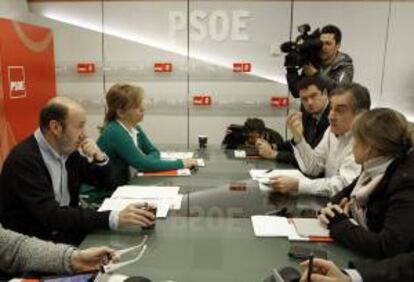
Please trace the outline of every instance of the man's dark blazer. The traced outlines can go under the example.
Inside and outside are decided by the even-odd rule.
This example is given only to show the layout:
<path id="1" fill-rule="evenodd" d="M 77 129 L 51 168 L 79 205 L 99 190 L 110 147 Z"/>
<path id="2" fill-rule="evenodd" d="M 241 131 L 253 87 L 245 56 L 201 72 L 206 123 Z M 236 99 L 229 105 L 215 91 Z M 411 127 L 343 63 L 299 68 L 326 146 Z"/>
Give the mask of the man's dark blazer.
<path id="1" fill-rule="evenodd" d="M 348 219 L 339 222 L 330 227 L 330 233 L 334 240 L 351 249 L 365 256 L 380 259 L 394 256 L 401 253 L 410 252 L 414 252 L 414 226 L 413 222 L 414 206 L 414 152 L 410 152 L 406 157 L 397 159 L 389 165 L 381 181 L 368 198 L 366 209 L 366 215 L 368 230 L 360 226 L 356 226 Z M 339 203 L 341 199 L 345 197 L 349 198 L 355 186 L 356 180 L 334 196 L 331 201 L 333 203 Z"/>
<path id="2" fill-rule="evenodd" d="M 68 175 L 68 187 L 70 195 L 70 203 L 68 207 L 61 207 L 55 199 L 51 177 L 42 157 L 39 147 L 35 138 L 31 136 L 13 148 L 4 163 L 1 180 L 0 197 L 2 201 L 2 223 L 4 227 L 18 232 L 43 239 L 57 242 L 78 243 L 86 233 L 94 229 L 107 229 L 109 225 L 109 212 L 98 212 L 92 209 L 79 207 L 79 190 L 82 183 L 93 185 L 99 187 L 113 188 L 113 176 L 110 164 L 99 166 L 90 162 L 76 151 L 69 155 L 66 164 Z"/>
<path id="3" fill-rule="evenodd" d="M 414 253 L 405 253 L 392 258 L 385 259 L 375 263 L 371 262 L 358 262 L 352 264 L 360 274 L 364 282 L 387 282 L 414 281 Z"/>
<path id="4" fill-rule="evenodd" d="M 302 114 L 302 122 L 304 130 L 304 137 L 307 143 L 313 148 L 317 146 L 321 140 L 326 130 L 329 126 L 329 122 L 328 117 L 330 109 L 330 106 L 328 105 L 322 114 L 320 119 L 317 124 L 316 129 L 314 124 L 312 115 L 303 111 Z M 294 155 L 291 140 L 288 140 L 278 147 L 278 154 L 276 158 L 276 162 L 290 163 L 297 166 L 297 162 Z"/>

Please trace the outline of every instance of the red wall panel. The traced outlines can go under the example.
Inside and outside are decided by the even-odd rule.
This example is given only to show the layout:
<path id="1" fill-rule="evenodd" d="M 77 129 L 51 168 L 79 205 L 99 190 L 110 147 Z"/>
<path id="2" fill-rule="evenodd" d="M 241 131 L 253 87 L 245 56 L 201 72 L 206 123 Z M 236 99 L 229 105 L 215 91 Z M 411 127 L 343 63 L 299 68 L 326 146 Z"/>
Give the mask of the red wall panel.
<path id="1" fill-rule="evenodd" d="M 31 134 L 32 134 L 38 125 L 38 117 L 39 111 L 51 97 L 56 96 L 56 86 L 54 56 L 53 41 L 52 33 L 50 29 L 0 18 L 0 167 L 11 148 L 17 143 Z"/>

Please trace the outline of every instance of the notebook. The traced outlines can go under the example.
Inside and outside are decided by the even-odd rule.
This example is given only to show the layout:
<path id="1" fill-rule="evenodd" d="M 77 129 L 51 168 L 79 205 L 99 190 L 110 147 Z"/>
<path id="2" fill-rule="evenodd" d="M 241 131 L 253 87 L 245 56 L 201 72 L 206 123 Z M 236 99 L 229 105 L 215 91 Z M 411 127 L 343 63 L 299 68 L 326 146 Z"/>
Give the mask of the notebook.
<path id="1" fill-rule="evenodd" d="M 326 241 L 332 241 L 332 239 L 329 234 L 329 230 L 323 226 L 317 218 L 292 218 L 291 221 L 295 227 L 295 229 L 298 235 L 302 237 L 307 237 L 315 240 L 319 238 L 321 242 L 326 239 Z"/>

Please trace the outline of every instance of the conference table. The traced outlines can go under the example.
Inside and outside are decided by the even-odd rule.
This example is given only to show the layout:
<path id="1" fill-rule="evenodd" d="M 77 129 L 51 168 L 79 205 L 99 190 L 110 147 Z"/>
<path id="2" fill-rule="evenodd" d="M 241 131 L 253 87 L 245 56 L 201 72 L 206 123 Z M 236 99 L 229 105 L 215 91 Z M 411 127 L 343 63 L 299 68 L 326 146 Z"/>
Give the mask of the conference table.
<path id="1" fill-rule="evenodd" d="M 191 177 L 137 177 L 131 180 L 131 184 L 141 185 L 180 186 L 180 193 L 184 194 L 181 211 L 170 213 L 178 216 L 239 217 L 245 218 L 255 214 L 261 214 L 285 207 L 289 216 L 296 217 L 315 217 L 315 211 L 327 202 L 327 198 L 300 196 L 302 197 L 282 195 L 278 193 L 264 193 L 259 190 L 259 184 L 251 179 L 249 172 L 252 169 L 287 169 L 293 167 L 288 164 L 277 163 L 274 161 L 251 157 L 243 159 L 235 158 L 233 150 L 223 150 L 218 147 L 206 150 L 194 150 L 194 158 L 203 158 L 206 166 L 196 169 Z"/>
<path id="2" fill-rule="evenodd" d="M 281 195 L 273 192 L 264 192 L 260 190 L 256 181 L 250 180 L 249 169 L 289 168 L 290 166 L 256 158 L 242 159 L 235 158 L 233 151 L 227 151 L 217 148 L 211 148 L 195 152 L 196 156 L 204 158 L 206 166 L 200 168 L 190 177 L 138 177 L 131 180 L 131 184 L 144 185 L 180 186 L 180 193 L 184 194 L 181 210 L 170 212 L 167 219 L 158 219 L 154 230 L 143 230 L 139 228 L 129 228 L 118 231 L 96 231 L 87 236 L 81 247 L 104 245 L 117 249 L 122 249 L 137 245 L 147 235 L 147 249 L 139 261 L 119 269 L 116 273 L 132 276 L 142 276 L 154 281 L 262 281 L 272 273 L 272 269 L 290 266 L 300 269 L 298 261 L 289 257 L 288 252 L 290 246 L 300 246 L 326 251 L 329 259 L 335 261 L 340 267 L 346 267 L 350 260 L 359 259 L 357 255 L 334 243 L 311 242 L 291 242 L 286 238 L 255 238 L 250 217 L 257 214 L 263 214 L 270 211 L 282 212 L 289 217 L 314 217 L 317 209 L 326 203 L 327 199 L 319 197 L 302 197 Z M 136 252 L 122 259 L 127 260 L 136 257 Z"/>

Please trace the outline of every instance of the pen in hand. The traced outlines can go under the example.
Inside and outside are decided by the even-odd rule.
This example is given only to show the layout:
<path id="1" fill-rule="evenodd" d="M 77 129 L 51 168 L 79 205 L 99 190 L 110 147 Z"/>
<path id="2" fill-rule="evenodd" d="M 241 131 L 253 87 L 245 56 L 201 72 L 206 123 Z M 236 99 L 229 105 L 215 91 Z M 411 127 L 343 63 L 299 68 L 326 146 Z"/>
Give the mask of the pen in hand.
<path id="1" fill-rule="evenodd" d="M 273 171 L 275 169 L 272 168 L 267 170 L 266 169 L 265 174 L 267 174 Z"/>
<path id="2" fill-rule="evenodd" d="M 307 278 L 307 282 L 311 282 L 311 277 L 313 269 L 313 262 L 314 256 L 313 252 L 312 252 L 309 257 L 308 269 Z"/>

